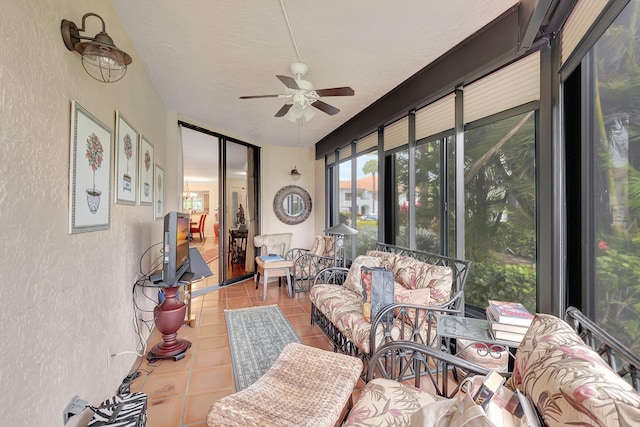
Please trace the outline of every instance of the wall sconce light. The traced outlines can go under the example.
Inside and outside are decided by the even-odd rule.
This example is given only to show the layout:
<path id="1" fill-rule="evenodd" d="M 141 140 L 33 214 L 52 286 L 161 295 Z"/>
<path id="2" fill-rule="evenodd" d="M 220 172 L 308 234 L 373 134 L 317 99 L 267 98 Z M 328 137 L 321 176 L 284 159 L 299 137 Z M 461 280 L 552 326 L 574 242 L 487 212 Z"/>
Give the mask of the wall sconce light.
<path id="1" fill-rule="evenodd" d="M 63 40 L 68 50 L 77 52 L 81 54 L 83 66 L 88 74 L 96 80 L 109 83 L 119 81 L 125 74 L 127 69 L 127 65 L 131 64 L 132 60 L 131 56 L 116 47 L 112 39 L 105 31 L 105 22 L 100 16 L 94 13 L 86 13 L 82 19 L 82 27 L 78 28 L 74 22 L 64 19 L 61 21 L 61 31 Z M 85 32 L 85 19 L 90 16 L 96 16 L 102 23 L 102 31 L 94 37 L 81 36 L 79 32 Z M 81 40 L 90 40 L 86 42 L 81 42 Z"/>
<path id="2" fill-rule="evenodd" d="M 297 166 L 294 166 L 290 173 L 291 176 L 294 181 L 298 181 L 300 179 L 301 175 L 299 171 L 297 170 Z"/>

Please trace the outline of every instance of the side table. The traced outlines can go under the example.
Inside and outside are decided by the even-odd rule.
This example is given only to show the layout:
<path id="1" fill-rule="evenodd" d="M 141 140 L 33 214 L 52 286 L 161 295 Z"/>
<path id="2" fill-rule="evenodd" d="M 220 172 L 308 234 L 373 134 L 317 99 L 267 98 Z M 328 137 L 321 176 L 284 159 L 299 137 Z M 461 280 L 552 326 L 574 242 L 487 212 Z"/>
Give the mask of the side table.
<path id="1" fill-rule="evenodd" d="M 264 262 L 260 256 L 256 256 L 257 272 L 254 278 L 257 290 L 259 283 L 259 276 L 262 275 L 264 284 L 263 287 L 263 300 L 266 300 L 267 292 L 267 285 L 269 276 L 274 277 L 286 277 L 287 281 L 288 291 L 290 297 L 294 296 L 291 281 L 291 275 L 290 271 L 294 264 L 293 260 L 287 260 Z"/>
<path id="2" fill-rule="evenodd" d="M 490 326 L 487 320 L 448 315 L 442 315 L 438 317 L 437 330 L 439 342 L 444 342 L 446 352 L 451 350 L 452 340 L 456 340 L 457 347 L 454 354 L 477 364 L 483 364 L 481 359 L 492 358 L 487 362 L 492 365 L 497 365 L 502 364 L 502 358 L 507 357 L 507 368 L 511 371 L 515 352 L 512 353 L 511 343 L 494 339 L 491 335 L 489 331 Z M 493 369 L 496 366 L 486 366 Z"/>

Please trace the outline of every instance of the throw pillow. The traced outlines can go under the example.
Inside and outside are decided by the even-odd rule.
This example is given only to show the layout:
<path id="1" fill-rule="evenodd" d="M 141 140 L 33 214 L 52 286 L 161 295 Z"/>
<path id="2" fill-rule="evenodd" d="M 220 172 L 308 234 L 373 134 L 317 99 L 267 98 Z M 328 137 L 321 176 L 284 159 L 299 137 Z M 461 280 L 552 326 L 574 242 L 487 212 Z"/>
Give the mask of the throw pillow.
<path id="1" fill-rule="evenodd" d="M 318 256 L 322 256 L 324 254 L 325 246 L 325 241 L 323 237 L 324 236 L 317 236 L 314 238 L 314 242 L 309 252 L 310 254 Z"/>
<path id="2" fill-rule="evenodd" d="M 379 267 L 381 262 L 380 258 L 363 256 L 358 256 L 353 262 L 349 270 L 343 286 L 356 294 L 361 298 L 362 297 L 361 274 L 361 267 Z"/>
<path id="3" fill-rule="evenodd" d="M 323 253 L 322 255 L 326 257 L 334 257 L 335 253 L 335 236 L 324 236 L 324 244 Z"/>
<path id="4" fill-rule="evenodd" d="M 555 316 L 544 314 L 536 314 L 517 351 L 512 382 L 531 399 L 547 425 L 605 425 L 609 426 L 630 425 L 640 425 L 640 395 L 611 369 L 598 353 L 585 344 L 568 324 Z"/>

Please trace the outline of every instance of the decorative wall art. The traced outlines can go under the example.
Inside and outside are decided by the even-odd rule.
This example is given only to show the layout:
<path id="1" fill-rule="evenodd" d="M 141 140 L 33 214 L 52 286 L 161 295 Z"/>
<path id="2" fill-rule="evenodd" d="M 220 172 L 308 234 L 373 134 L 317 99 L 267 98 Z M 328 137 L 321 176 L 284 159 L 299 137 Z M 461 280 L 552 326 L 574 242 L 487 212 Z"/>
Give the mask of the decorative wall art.
<path id="1" fill-rule="evenodd" d="M 115 179 L 116 191 L 116 203 L 123 204 L 135 205 L 137 200 L 138 178 L 137 170 L 138 168 L 138 134 L 136 131 L 119 111 L 116 111 L 116 155 L 115 159 L 116 163 Z"/>
<path id="2" fill-rule="evenodd" d="M 156 164 L 154 171 L 154 200 L 153 204 L 154 208 L 154 219 L 156 220 L 164 218 L 164 174 L 163 169 Z"/>
<path id="3" fill-rule="evenodd" d="M 140 199 L 140 205 L 152 205 L 153 203 L 154 172 L 153 168 L 154 164 L 154 147 L 147 141 L 145 137 L 141 135 L 140 138 L 139 167 Z"/>
<path id="4" fill-rule="evenodd" d="M 101 122 L 79 104 L 72 100 L 71 107 L 70 168 L 69 189 L 70 216 L 69 227 L 69 234 L 109 229 L 110 225 L 111 170 L 112 150 L 112 130 Z"/>

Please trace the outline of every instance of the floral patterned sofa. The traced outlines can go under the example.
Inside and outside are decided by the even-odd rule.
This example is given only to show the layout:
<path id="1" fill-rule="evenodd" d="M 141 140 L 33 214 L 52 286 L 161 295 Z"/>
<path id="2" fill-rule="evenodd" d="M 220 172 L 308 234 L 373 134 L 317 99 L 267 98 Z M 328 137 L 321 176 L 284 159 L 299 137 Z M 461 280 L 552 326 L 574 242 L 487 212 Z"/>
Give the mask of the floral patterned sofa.
<path id="1" fill-rule="evenodd" d="M 574 308 L 568 308 L 564 321 L 552 315 L 537 314 L 516 353 L 514 370 L 505 387 L 518 390 L 530 398 L 545 424 L 549 426 L 640 426 L 640 359 Z M 345 426 L 411 425 L 411 416 L 426 404 L 455 395 L 459 391 L 451 379 L 451 370 L 457 367 L 470 371 L 470 375 L 487 374 L 487 369 L 433 348 L 410 342 L 395 341 L 384 345 L 373 355 L 369 363 L 368 376 L 372 380 L 366 385 L 347 418 Z M 414 375 L 414 385 L 399 382 L 406 374 L 405 370 L 410 370 Z"/>
<path id="2" fill-rule="evenodd" d="M 471 262 L 379 243 L 376 249 L 356 258 L 350 268 L 326 268 L 316 276 L 310 295 L 312 306 L 311 322 L 318 325 L 332 341 L 336 351 L 362 358 L 364 362 L 382 342 L 397 339 L 433 344 L 436 336 L 435 327 L 436 313 L 463 314 L 464 306 L 464 286 Z M 363 304 L 360 269 L 364 267 L 384 267 L 394 272 L 394 303 L 382 309 L 371 322 L 365 320 L 362 309 Z"/>

